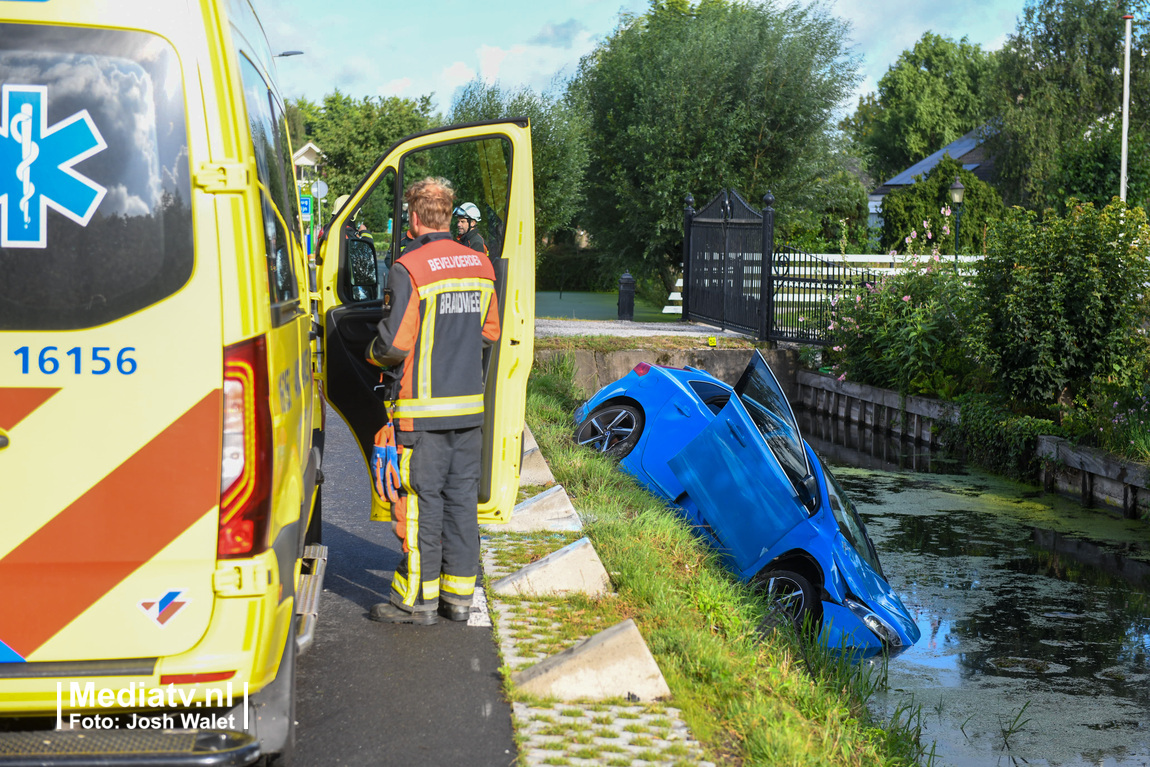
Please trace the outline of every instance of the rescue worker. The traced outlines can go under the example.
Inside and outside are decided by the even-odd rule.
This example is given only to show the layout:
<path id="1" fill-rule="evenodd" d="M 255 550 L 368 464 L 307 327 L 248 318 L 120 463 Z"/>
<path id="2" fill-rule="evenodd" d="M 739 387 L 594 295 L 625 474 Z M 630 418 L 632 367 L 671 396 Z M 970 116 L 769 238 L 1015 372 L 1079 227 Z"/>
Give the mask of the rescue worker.
<path id="1" fill-rule="evenodd" d="M 414 240 L 390 270 L 390 310 L 367 349 L 367 360 L 383 367 L 403 365 L 393 416 L 400 453 L 400 501 L 393 505 L 396 533 L 403 542 L 404 557 L 393 578 L 389 601 L 372 606 L 369 617 L 378 622 L 436 624 L 437 614 L 458 622 L 468 619 L 479 563 L 478 503 L 484 394 L 483 349 L 499 340 L 500 326 L 491 262 L 453 240 L 450 231 L 453 192 L 446 180 L 430 178 L 415 183 L 405 193 Z"/>
<path id="2" fill-rule="evenodd" d="M 477 230 L 476 226 L 481 217 L 478 208 L 474 203 L 467 202 L 454 209 L 454 214 L 457 218 L 456 227 L 457 234 L 456 241 L 478 252 L 489 255 L 484 239 Z"/>

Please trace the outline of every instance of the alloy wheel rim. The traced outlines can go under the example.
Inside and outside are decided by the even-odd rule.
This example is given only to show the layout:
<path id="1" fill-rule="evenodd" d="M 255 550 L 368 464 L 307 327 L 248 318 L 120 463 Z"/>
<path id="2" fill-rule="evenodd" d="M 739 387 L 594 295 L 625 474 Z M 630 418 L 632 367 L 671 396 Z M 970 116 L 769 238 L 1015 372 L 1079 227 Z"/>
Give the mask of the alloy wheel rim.
<path id="1" fill-rule="evenodd" d="M 768 593 L 774 598 L 774 603 L 780 610 L 793 618 L 797 618 L 804 606 L 805 600 L 801 587 L 795 582 L 787 578 L 772 577 L 768 583 Z"/>
<path id="2" fill-rule="evenodd" d="M 581 431 L 579 445 L 588 446 L 602 453 L 626 439 L 633 433 L 635 426 L 635 420 L 633 414 L 625 409 L 608 410 L 590 419 Z M 588 429 L 592 430 L 588 437 Z"/>

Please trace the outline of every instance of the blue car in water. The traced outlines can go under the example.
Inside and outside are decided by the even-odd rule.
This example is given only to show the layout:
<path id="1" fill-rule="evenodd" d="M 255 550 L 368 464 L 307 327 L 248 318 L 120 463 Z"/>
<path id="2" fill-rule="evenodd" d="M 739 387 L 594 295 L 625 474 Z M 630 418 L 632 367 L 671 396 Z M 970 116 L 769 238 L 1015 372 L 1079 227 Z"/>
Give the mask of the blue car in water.
<path id="1" fill-rule="evenodd" d="M 622 468 L 642 482 L 650 491 L 672 503 L 738 576 L 770 594 L 772 609 L 764 623 L 769 625 L 782 615 L 799 626 L 813 626 L 826 645 L 869 656 L 884 651 L 893 655 L 916 643 L 921 632 L 885 578 L 875 549 L 855 508 L 827 467 L 803 440 L 790 403 L 762 355 L 757 350 L 734 388 L 701 370 L 638 364 L 629 374 L 602 389 L 576 411 L 575 441 L 618 459 Z"/>

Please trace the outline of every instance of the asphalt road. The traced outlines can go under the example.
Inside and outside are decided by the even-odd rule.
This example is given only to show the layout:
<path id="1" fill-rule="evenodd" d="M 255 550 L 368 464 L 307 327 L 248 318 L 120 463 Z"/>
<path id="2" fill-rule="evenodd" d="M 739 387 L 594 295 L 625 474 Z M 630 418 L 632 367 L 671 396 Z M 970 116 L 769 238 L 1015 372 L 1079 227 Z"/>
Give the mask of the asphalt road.
<path id="1" fill-rule="evenodd" d="M 516 762 L 510 703 L 504 698 L 499 670 L 500 659 L 491 629 L 442 620 L 436 626 L 390 625 L 371 622 L 366 616 L 372 604 L 387 600 L 391 575 L 400 557 L 400 545 L 387 524 L 369 521 L 370 485 L 354 440 L 338 415 L 328 409 L 324 463 L 323 510 L 323 541 L 330 551 L 314 645 L 298 662 L 296 764 L 308 767 L 347 765 L 475 765 L 506 766 Z"/>

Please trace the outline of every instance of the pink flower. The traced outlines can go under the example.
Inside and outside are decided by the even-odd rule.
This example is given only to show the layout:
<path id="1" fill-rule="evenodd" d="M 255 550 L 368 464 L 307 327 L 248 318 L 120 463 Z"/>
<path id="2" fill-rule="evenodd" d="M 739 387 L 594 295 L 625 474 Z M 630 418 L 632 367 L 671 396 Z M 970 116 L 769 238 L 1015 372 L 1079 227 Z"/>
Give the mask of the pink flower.
<path id="1" fill-rule="evenodd" d="M 861 295 L 856 295 L 855 297 L 856 303 L 857 303 L 861 302 L 862 298 Z"/>
<path id="2" fill-rule="evenodd" d="M 944 225 L 943 230 L 944 235 L 948 235 L 950 234 L 950 230 L 948 225 Z"/>
<path id="3" fill-rule="evenodd" d="M 932 239 L 933 235 L 932 236 L 932 232 L 928 231 L 926 233 L 927 240 Z"/>
<path id="4" fill-rule="evenodd" d="M 910 236 L 910 239 L 916 239 L 917 237 L 917 232 L 916 230 L 912 230 L 912 232 Z"/>
<path id="5" fill-rule="evenodd" d="M 912 238 L 909 236 L 905 238 L 905 242 L 909 245 L 911 242 Z"/>
<path id="6" fill-rule="evenodd" d="M 833 349 L 836 352 L 841 352 L 844 348 L 840 346 L 834 346 Z"/>
<path id="7" fill-rule="evenodd" d="M 838 381 L 844 381 L 846 376 L 845 373 L 844 373 L 837 378 Z"/>
<path id="8" fill-rule="evenodd" d="M 944 216 L 949 217 L 952 211 L 949 205 L 945 205 L 941 210 L 941 212 Z"/>
<path id="9" fill-rule="evenodd" d="M 909 295 L 905 295 L 902 297 L 902 301 L 907 302 L 908 302 L 912 299 Z"/>
<path id="10" fill-rule="evenodd" d="M 929 222 L 928 220 L 924 220 L 922 226 L 923 224 L 924 229 L 928 229 L 929 227 Z"/>
<path id="11" fill-rule="evenodd" d="M 892 257 L 897 255 L 897 251 L 895 250 L 891 250 L 889 253 L 890 257 L 891 255 Z"/>

